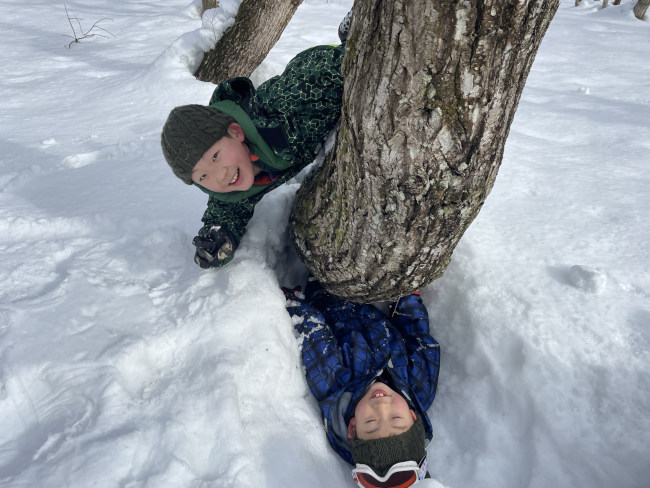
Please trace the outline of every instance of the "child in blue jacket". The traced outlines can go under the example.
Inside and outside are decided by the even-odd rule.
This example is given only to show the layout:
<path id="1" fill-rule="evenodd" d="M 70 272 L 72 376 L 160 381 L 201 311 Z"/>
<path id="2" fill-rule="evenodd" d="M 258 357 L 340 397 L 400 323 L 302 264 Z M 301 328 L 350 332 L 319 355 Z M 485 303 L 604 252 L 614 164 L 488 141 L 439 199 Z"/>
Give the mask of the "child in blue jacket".
<path id="1" fill-rule="evenodd" d="M 390 317 L 371 305 L 348 302 L 330 294 L 316 281 L 309 281 L 304 295 L 297 289 L 283 288 L 288 308 L 301 342 L 301 354 L 309 388 L 319 403 L 328 439 L 335 451 L 346 461 L 354 466 L 353 476 L 359 486 L 409 486 L 426 476 L 426 446 L 432 437 L 432 426 L 426 412 L 434 400 L 438 379 L 440 360 L 439 344 L 429 333 L 428 314 L 418 294 L 409 295 L 392 304 Z"/>

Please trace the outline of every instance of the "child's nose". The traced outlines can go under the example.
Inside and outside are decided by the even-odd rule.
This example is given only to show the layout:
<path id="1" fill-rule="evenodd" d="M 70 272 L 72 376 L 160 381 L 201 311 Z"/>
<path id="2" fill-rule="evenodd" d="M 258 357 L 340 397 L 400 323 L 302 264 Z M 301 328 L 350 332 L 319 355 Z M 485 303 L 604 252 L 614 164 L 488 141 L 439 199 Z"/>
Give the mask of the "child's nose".
<path id="1" fill-rule="evenodd" d="M 375 408 L 383 413 L 385 413 L 391 410 L 392 406 L 392 401 L 389 399 L 385 400 L 383 400 L 375 405 Z"/>

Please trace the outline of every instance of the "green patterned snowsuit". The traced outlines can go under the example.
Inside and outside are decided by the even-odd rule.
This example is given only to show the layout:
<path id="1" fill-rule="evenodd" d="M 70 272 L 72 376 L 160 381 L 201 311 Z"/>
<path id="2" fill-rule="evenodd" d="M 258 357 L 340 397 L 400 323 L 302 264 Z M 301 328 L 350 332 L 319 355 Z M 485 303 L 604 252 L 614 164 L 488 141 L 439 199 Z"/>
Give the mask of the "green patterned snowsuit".
<path id="1" fill-rule="evenodd" d="M 339 121 L 342 100 L 343 80 L 340 70 L 344 46 L 316 46 L 300 53 L 289 63 L 283 73 L 268 80 L 255 89 L 248 78 L 242 77 L 229 79 L 219 84 L 213 94 L 209 105 L 222 112 L 230 114 L 243 128 L 251 153 L 260 158 L 255 164 L 265 171 L 280 172 L 278 179 L 266 185 L 255 185 L 247 191 L 219 194 L 197 186 L 210 195 L 207 208 L 202 219 L 204 225 L 198 234 L 205 237 L 213 226 L 225 227 L 232 235 L 237 247 L 246 230 L 247 223 L 252 217 L 255 206 L 265 194 L 289 180 L 314 160 L 316 148 Z"/>

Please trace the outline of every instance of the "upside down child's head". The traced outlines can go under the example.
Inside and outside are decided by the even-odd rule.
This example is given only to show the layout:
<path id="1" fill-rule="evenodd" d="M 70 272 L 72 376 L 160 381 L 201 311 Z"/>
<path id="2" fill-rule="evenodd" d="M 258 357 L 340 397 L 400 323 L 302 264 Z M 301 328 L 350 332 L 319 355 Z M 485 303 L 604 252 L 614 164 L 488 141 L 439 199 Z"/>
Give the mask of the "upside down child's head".
<path id="1" fill-rule="evenodd" d="M 225 193 L 248 190 L 253 184 L 255 176 L 260 170 L 257 166 L 253 165 L 250 158 L 250 149 L 246 143 L 243 129 L 231 116 L 202 105 L 188 105 L 173 108 L 162 130 L 161 143 L 164 156 L 176 176 L 188 185 L 194 184 L 218 193 Z"/>
<path id="2" fill-rule="evenodd" d="M 413 460 L 419 466 L 426 457 L 425 440 L 425 432 L 421 421 L 403 396 L 384 383 L 374 382 L 355 407 L 355 414 L 348 424 L 348 442 L 355 465 L 367 465 L 380 477 L 384 476 L 395 464 Z M 366 486 L 410 486 L 410 484 L 370 484 Z"/>
<path id="3" fill-rule="evenodd" d="M 415 413 L 402 396 L 387 385 L 380 382 L 374 382 L 355 406 L 355 415 L 351 420 L 348 427 L 348 439 L 372 440 L 401 434 L 407 431 L 417 419 Z"/>

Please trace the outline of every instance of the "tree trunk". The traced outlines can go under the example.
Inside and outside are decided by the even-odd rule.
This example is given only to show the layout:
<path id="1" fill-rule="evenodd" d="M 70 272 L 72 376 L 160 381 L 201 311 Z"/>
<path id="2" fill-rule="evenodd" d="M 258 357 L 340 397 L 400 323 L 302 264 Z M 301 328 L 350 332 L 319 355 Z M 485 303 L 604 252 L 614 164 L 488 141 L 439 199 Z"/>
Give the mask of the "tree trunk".
<path id="1" fill-rule="evenodd" d="M 609 0 L 603 0 L 602 7 L 603 9 L 609 6 L 608 5 Z"/>
<path id="2" fill-rule="evenodd" d="M 227 29 L 214 48 L 206 54 L 195 74 L 196 78 L 202 81 L 217 83 L 229 78 L 237 76 L 249 76 L 265 58 L 270 50 L 274 46 L 302 0 L 275 0 L 271 1 L 249 0 L 243 0 L 238 10 L 234 25 Z"/>
<path id="3" fill-rule="evenodd" d="M 579 5 L 581 1 L 582 0 L 575 0 L 575 5 L 576 7 L 579 6 Z"/>
<path id="4" fill-rule="evenodd" d="M 621 0 L 614 0 L 613 5 L 620 5 Z"/>
<path id="5" fill-rule="evenodd" d="M 387 301 L 414 291 L 442 275 L 461 236 L 477 214 L 492 187 L 501 161 L 506 139 L 527 75 L 546 30 L 558 6 L 560 0 L 356 0 L 343 66 L 345 85 L 341 124 L 334 148 L 321 169 L 306 178 L 296 197 L 290 222 L 296 248 L 307 268 L 331 292 L 357 302 Z"/>
<path id="6" fill-rule="evenodd" d="M 643 20 L 647 10 L 650 5 L 650 0 L 639 0 L 636 5 L 635 5 L 633 10 L 635 15 L 638 19 Z"/>
<path id="7" fill-rule="evenodd" d="M 202 9 L 201 11 L 202 13 L 209 9 L 218 7 L 218 1 L 216 0 L 202 0 Z"/>

